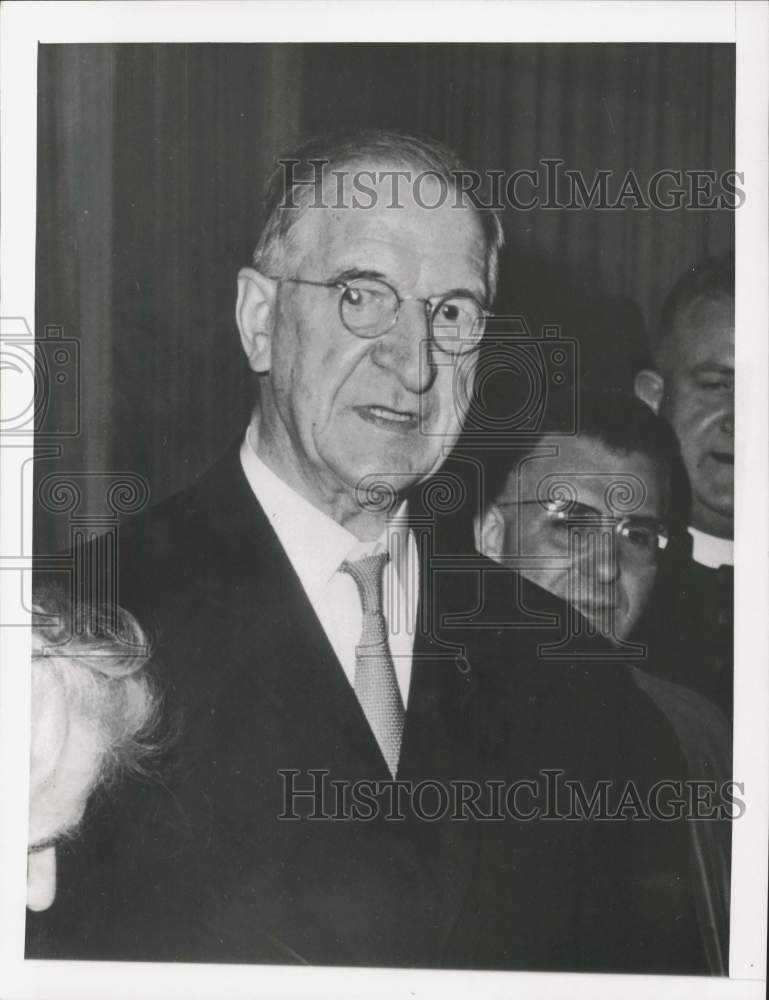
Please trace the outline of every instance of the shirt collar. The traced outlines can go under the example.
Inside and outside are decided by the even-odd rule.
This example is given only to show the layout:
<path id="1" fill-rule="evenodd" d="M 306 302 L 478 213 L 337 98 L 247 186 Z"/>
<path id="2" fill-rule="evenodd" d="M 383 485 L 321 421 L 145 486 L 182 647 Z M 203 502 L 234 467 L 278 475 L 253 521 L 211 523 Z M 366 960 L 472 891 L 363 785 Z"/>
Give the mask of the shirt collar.
<path id="1" fill-rule="evenodd" d="M 707 567 L 716 568 L 722 565 L 728 565 L 733 566 L 734 562 L 733 549 L 733 540 L 719 537 L 708 534 L 690 526 L 688 529 L 693 541 L 692 556 L 695 562 Z"/>
<path id="2" fill-rule="evenodd" d="M 345 559 L 353 560 L 381 551 L 389 550 L 397 575 L 402 579 L 401 564 L 407 549 L 406 543 L 409 532 L 405 500 L 389 521 L 380 537 L 374 541 L 362 542 L 353 534 L 292 489 L 259 458 L 256 452 L 258 444 L 258 425 L 252 420 L 241 445 L 240 458 L 243 469 L 253 493 L 265 512 L 289 559 L 308 592 L 318 592 L 326 586 Z"/>

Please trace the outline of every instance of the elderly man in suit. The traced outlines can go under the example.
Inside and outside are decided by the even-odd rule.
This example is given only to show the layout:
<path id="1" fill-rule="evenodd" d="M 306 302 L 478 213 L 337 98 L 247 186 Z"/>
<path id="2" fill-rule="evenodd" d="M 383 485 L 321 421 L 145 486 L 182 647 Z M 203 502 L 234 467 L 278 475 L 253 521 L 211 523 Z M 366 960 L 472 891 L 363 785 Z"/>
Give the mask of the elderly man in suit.
<path id="1" fill-rule="evenodd" d="M 462 188 L 469 175 L 451 153 L 432 141 L 387 132 L 307 146 L 279 166 L 268 190 L 266 223 L 252 265 L 239 274 L 236 319 L 248 363 L 260 380 L 258 401 L 245 435 L 197 484 L 123 527 L 120 546 L 120 598 L 158 640 L 154 661 L 175 736 L 163 786 L 133 786 L 93 820 L 84 843 L 91 864 L 70 858 L 71 879 L 87 903 L 64 950 L 74 957 L 445 967 L 698 971 L 705 968 L 692 902 L 684 830 L 669 822 L 638 871 L 627 853 L 621 823 L 553 822 L 554 797 L 534 808 L 544 771 L 567 771 L 589 794 L 592 781 L 649 783 L 684 773 L 680 750 L 667 723 L 598 644 L 544 660 L 538 647 L 557 644 L 567 617 L 559 600 L 473 553 L 439 553 L 434 538 L 441 509 L 462 499 L 458 484 L 438 472 L 468 412 L 484 319 L 494 295 L 501 232 L 495 216 L 478 210 Z M 493 794 L 527 780 L 513 817 L 494 809 Z"/>

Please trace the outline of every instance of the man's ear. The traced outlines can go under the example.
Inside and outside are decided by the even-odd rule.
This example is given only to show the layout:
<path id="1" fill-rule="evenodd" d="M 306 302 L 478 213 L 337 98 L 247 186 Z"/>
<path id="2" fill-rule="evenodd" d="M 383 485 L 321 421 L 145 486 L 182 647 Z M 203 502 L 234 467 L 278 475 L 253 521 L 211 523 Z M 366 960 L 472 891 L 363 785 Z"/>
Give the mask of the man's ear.
<path id="1" fill-rule="evenodd" d="M 500 509 L 494 504 L 489 504 L 483 513 L 476 518 L 474 526 L 476 547 L 479 552 L 489 558 L 497 560 L 504 555 L 505 521 Z"/>
<path id="2" fill-rule="evenodd" d="M 634 383 L 634 390 L 637 397 L 653 410 L 655 414 L 659 413 L 664 391 L 664 379 L 659 373 L 649 369 L 642 369 L 637 373 Z"/>
<path id="3" fill-rule="evenodd" d="M 252 370 L 258 373 L 269 372 L 271 364 L 271 347 L 272 325 L 277 284 L 274 280 L 264 276 L 252 268 L 242 268 L 238 276 L 238 293 L 236 307 L 236 320 L 240 334 L 242 345 Z"/>

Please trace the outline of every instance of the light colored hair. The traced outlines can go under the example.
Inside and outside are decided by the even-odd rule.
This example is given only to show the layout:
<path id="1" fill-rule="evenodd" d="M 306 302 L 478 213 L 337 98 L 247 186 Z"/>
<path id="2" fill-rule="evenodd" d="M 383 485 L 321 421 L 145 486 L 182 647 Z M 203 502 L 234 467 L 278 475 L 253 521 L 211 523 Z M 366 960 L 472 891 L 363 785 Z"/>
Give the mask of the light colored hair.
<path id="1" fill-rule="evenodd" d="M 97 765 L 90 792 L 126 772 L 145 773 L 145 764 L 157 748 L 150 738 L 158 722 L 160 701 L 156 686 L 144 668 L 150 653 L 147 639 L 135 618 L 122 608 L 108 608 L 71 604 L 57 587 L 38 588 L 33 596 L 32 649 L 33 684 L 55 685 L 61 693 L 71 720 L 85 723 L 97 733 Z M 35 723 L 35 704 L 33 699 L 33 734 Z"/>
<path id="2" fill-rule="evenodd" d="M 384 130 L 369 130 L 342 136 L 312 139 L 280 158 L 265 187 L 263 229 L 253 256 L 254 267 L 266 275 L 273 275 L 285 266 L 292 230 L 309 209 L 316 195 L 313 182 L 321 165 L 325 176 L 343 168 L 362 167 L 392 167 L 409 169 L 434 175 L 452 192 L 457 193 L 460 175 L 468 175 L 472 172 L 452 150 L 431 138 Z M 485 278 L 487 298 L 490 306 L 496 293 L 499 254 L 504 244 L 504 234 L 498 214 L 490 208 L 478 207 L 489 203 L 484 193 L 475 199 L 467 192 L 460 203 L 471 206 L 478 217 L 485 243 Z M 286 165 L 290 165 L 291 184 L 287 187 Z M 483 193 L 485 185 L 482 179 L 479 189 Z M 286 207 L 287 195 L 293 207 Z"/>

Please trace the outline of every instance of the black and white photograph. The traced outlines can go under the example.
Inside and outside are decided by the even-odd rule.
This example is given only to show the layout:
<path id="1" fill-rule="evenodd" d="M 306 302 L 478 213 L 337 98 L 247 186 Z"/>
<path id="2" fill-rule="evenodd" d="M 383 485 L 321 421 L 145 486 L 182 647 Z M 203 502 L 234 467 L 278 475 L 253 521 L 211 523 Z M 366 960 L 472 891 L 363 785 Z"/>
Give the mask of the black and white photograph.
<path id="1" fill-rule="evenodd" d="M 4 13 L 2 375 L 2 775 L 15 785 L 2 829 L 3 922 L 14 996 L 111 996 L 376 995 L 673 996 L 764 996 L 766 971 L 769 528 L 767 524 L 767 85 L 769 5 L 738 3 L 289 3 L 8 4 Z M 34 15 L 60 6 L 56 31 Z"/>

